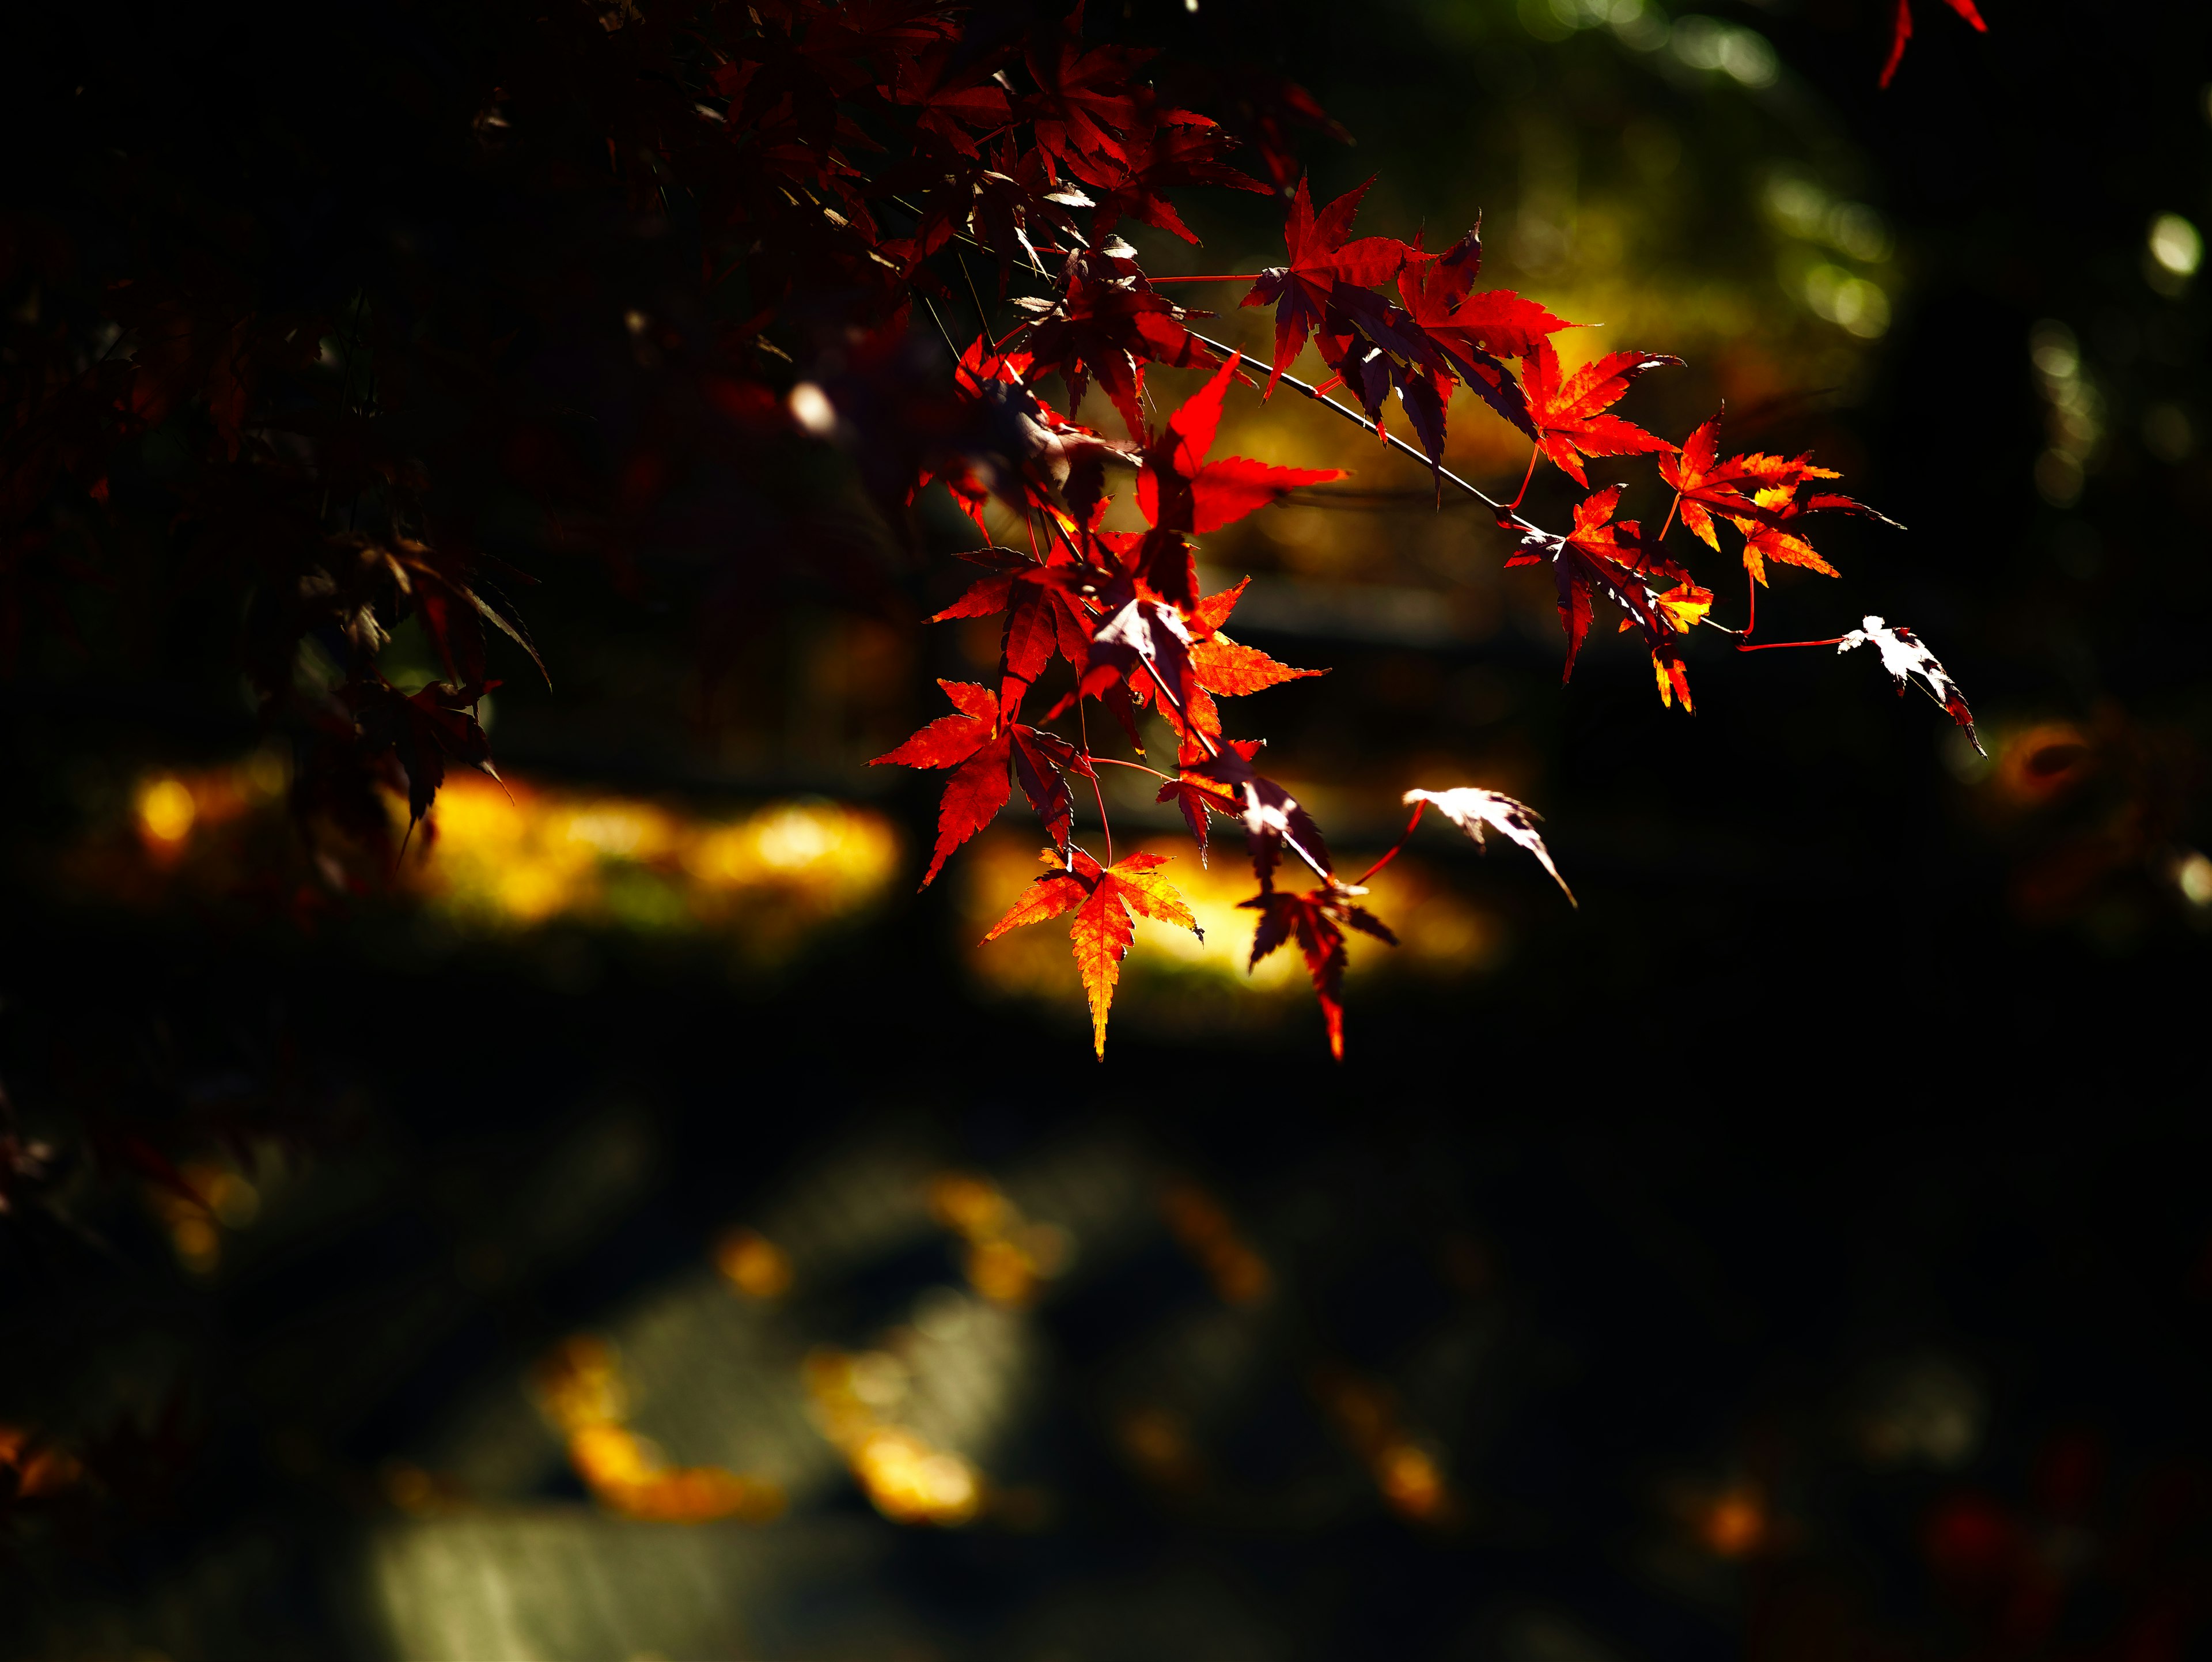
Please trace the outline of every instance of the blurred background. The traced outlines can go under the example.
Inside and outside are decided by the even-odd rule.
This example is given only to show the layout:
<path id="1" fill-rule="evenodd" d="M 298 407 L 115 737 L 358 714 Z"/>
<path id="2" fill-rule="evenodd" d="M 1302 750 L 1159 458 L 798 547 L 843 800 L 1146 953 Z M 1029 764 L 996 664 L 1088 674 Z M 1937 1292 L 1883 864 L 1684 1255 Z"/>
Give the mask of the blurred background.
<path id="1" fill-rule="evenodd" d="M 921 895 L 933 782 L 866 767 L 996 660 L 996 627 L 915 621 L 957 594 L 969 529 L 939 496 L 919 504 L 927 563 L 873 550 L 829 462 L 792 478 L 769 534 L 684 457 L 647 302 L 562 370 L 602 425 L 680 458 L 626 498 L 635 558 L 617 569 L 567 548 L 518 486 L 479 516 L 540 581 L 520 598 L 553 686 L 513 652 L 486 720 L 506 784 L 458 771 L 387 889 L 339 904 L 297 881 L 287 752 L 266 746 L 189 589 L 150 582 L 26 628 L 0 706 L 8 777 L 0 1069 L 14 1103 L 0 1237 L 0 1557 L 9 1653 L 37 1658 L 1212 1658 L 2202 1657 L 2212 1635 L 2206 1093 L 2211 471 L 2203 232 L 2212 222 L 2212 25 L 2201 8 L 1991 2 L 1982 36 L 1932 0 L 1887 92 L 1887 7 L 1856 0 L 1671 7 L 1657 0 L 1394 0 L 1356 9 L 1191 0 L 1093 10 L 1091 30 L 1168 48 L 1162 79 L 1214 108 L 1256 67 L 1304 83 L 1356 142 L 1310 136 L 1316 199 L 1378 175 L 1358 226 L 1438 247 L 1481 218 L 1486 279 L 1597 327 L 1559 338 L 1570 360 L 1629 346 L 1678 353 L 1621 410 L 1677 440 L 1724 403 L 1737 446 L 1814 455 L 1909 531 L 1839 520 L 1820 541 L 1842 577 L 1783 570 L 1759 606 L 1762 634 L 1830 637 L 1875 612 L 1923 636 L 1973 702 L 1987 756 L 1863 654 L 1691 653 L 1695 716 L 1659 708 L 1641 652 L 1599 629 L 1566 687 L 1551 587 L 1413 466 L 1291 397 L 1233 402 L 1219 451 L 1354 472 L 1206 542 L 1208 590 L 1250 574 L 1237 634 L 1324 676 L 1230 707 L 1347 857 L 1389 844 L 1407 786 L 1489 785 L 1535 805 L 1577 910 L 1523 855 L 1425 831 L 1376 886 L 1402 946 L 1353 941 L 1345 1063 L 1331 1067 L 1305 977 L 1280 955 L 1247 975 L 1234 860 L 1202 868 L 1167 810 L 1108 787 L 1118 837 L 1171 854 L 1206 941 L 1140 929 L 1101 1065 L 1060 935 L 973 945 L 1034 872 L 1036 836 L 1011 814 Z M 295 84 L 253 70 L 291 40 L 215 28 L 40 46 L 114 119 L 194 155 L 264 155 L 271 224 L 401 223 L 394 181 L 316 169 L 307 106 L 368 121 L 444 70 L 404 9 L 322 40 Z M 1139 236 L 1154 272 L 1251 271 L 1281 259 L 1277 202 L 1190 192 L 1200 248 Z M 1449 462 L 1510 496 L 1527 456 L 1500 424 L 1458 409 Z M 62 1104 L 91 1123 L 99 1161 L 15 1185 Z M 1178 291 L 1240 344 L 1267 338 L 1229 284 Z M 1596 464 L 1644 518 L 1665 514 L 1649 464 Z M 382 661 L 411 691 L 438 670 L 404 629 Z M 1547 473 L 1531 512 L 1563 522 L 1571 496 Z M 660 252 L 620 250 L 648 294 Z M 1743 596 L 1708 558 L 1724 622 Z"/>

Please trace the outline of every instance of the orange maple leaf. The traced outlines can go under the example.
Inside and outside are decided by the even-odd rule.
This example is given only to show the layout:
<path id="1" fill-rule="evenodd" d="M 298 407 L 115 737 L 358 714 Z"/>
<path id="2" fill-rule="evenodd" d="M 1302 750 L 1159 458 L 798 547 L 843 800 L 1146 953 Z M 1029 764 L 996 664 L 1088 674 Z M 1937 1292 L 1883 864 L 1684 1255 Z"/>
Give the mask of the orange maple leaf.
<path id="1" fill-rule="evenodd" d="M 1080 849 L 1072 849 L 1072 864 L 1036 880 L 984 938 L 985 944 L 1017 928 L 1054 918 L 1073 909 L 1076 914 L 1070 930 L 1075 963 L 1091 1005 L 1096 1053 L 1103 1060 L 1109 1014 L 1122 959 L 1133 941 L 1136 915 L 1191 929 L 1202 941 L 1204 934 L 1177 891 L 1157 873 L 1169 857 L 1139 850 L 1106 868 Z M 1042 857 L 1057 861 L 1058 853 L 1048 848 Z"/>

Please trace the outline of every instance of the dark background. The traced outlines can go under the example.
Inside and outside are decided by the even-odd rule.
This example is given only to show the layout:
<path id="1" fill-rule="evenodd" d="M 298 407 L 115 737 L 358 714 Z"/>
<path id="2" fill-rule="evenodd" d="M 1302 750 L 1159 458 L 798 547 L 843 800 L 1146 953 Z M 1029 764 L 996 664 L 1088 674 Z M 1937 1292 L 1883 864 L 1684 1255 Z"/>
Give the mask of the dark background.
<path id="1" fill-rule="evenodd" d="M 90 661 L 38 640 L 1 693 L 12 794 L 0 1066 L 27 1115 L 90 1073 L 283 1088 L 311 1197 L 213 1280 L 173 1268 L 149 1214 L 111 1185 L 5 1224 L 0 1403 L 18 1422 L 149 1428 L 143 1486 L 81 1531 L 21 1519 L 9 1546 L 11 1644 L 23 1656 L 410 1654 L 358 1604 L 397 1461 L 425 1461 L 471 1396 L 696 1268 L 714 1236 L 893 1125 L 943 1164 L 1020 1177 L 1109 1129 L 1144 1169 L 1194 1173 L 1233 1215 L 1276 1275 L 1234 1383 L 1192 1388 L 1208 1477 L 1188 1492 L 1151 1485 L 1115 1444 L 1112 1391 L 1174 1363 L 1177 1324 L 1219 1300 L 1159 1230 L 1053 1288 L 1032 1318 L 1049 1356 L 1005 1478 L 1051 1497 L 1042 1524 L 897 1529 L 845 1488 L 772 1525 L 696 1532 L 769 1577 L 720 1652 L 904 1655 L 2197 1656 L 2206 1647 L 2205 1332 L 2212 1277 L 2200 1082 L 2207 912 L 2177 877 L 2204 831 L 2206 447 L 2142 436 L 2153 407 L 2201 410 L 2202 288 L 2154 286 L 2143 250 L 2155 214 L 2212 222 L 2203 13 L 1992 3 L 1985 37 L 1927 0 L 1895 85 L 1875 88 L 1887 23 L 1876 6 L 1717 7 L 1774 44 L 1793 116 L 1538 15 L 1206 4 L 1091 19 L 1203 66 L 1261 62 L 1304 82 L 1360 142 L 1312 152 L 1327 189 L 1380 172 L 1400 204 L 1515 186 L 1512 168 L 1463 146 L 1533 100 L 1583 136 L 1657 115 L 1682 135 L 1692 258 L 1748 270 L 1767 252 L 1727 241 L 1757 145 L 1800 145 L 1887 216 L 1899 249 L 1894 320 L 1849 393 L 1784 408 L 1759 443 L 1850 455 L 1849 484 L 1913 530 L 1846 537 L 1844 599 L 1778 584 L 1772 630 L 1822 635 L 1879 611 L 1930 640 L 1973 702 L 1994 761 L 1966 766 L 1933 707 L 1824 652 L 1698 660 L 1695 720 L 1656 708 L 1640 666 L 1595 652 L 1559 690 L 1556 638 L 1516 628 L 1442 650 L 1253 630 L 1255 642 L 1334 673 L 1268 696 L 1273 752 L 1392 788 L 1404 757 L 1492 742 L 1450 699 L 1409 695 L 1474 667 L 1498 678 L 1575 912 L 1506 864 L 1436 845 L 1428 857 L 1515 924 L 1514 960 L 1476 982 L 1352 990 L 1350 1059 L 1327 1066 L 1315 1017 L 1218 1038 L 1131 1023 L 1097 1066 L 1070 1025 L 971 993 L 952 899 L 935 889 L 766 977 L 583 934 L 591 975 L 554 973 L 549 940 L 414 953 L 403 914 L 373 903 L 305 934 L 198 898 L 131 907 L 53 877 L 131 770 L 222 759 L 255 741 L 188 593 L 155 585 L 94 618 Z M 410 148 L 418 80 L 466 79 L 466 25 L 372 8 L 322 21 L 52 18 L 11 70 L 44 96 L 82 79 L 128 138 L 263 216 L 267 283 L 331 283 L 394 213 L 463 244 L 483 204 Z M 959 668 L 943 638 L 832 758 L 723 730 L 784 731 L 811 694 L 793 643 L 848 595 L 791 580 L 744 588 L 750 630 L 709 628 L 731 581 L 694 538 L 645 548 L 636 581 L 542 547 L 526 607 L 559 694 L 512 688 L 501 761 L 533 776 L 728 801 L 869 788 L 922 835 L 927 787 L 867 781 L 848 761 L 930 715 L 926 676 Z M 1378 1382 L 1438 1447 L 1461 1510 L 1425 1525 L 1393 1515 L 1322 1407 L 1331 1367 Z M 2051 416 L 2029 348 L 2042 320 L 2069 326 L 2104 411 L 2079 500 L 2061 508 L 2035 483 Z M 805 1290 L 816 1338 L 859 1345 L 958 1265 L 940 1238 Z M 636 1176 L 565 1224 L 562 1151 L 611 1104 L 646 1150 Z M 635 661 L 724 654 L 746 692 L 702 727 L 673 684 L 617 674 L 608 642 Z M 1865 1428 L 1917 1389 L 1970 1429 L 1922 1457 L 1875 1455 Z M 531 1493 L 459 1497 L 425 1524 L 589 1513 L 581 1486 L 556 1473 Z M 15 149 L 58 193 L 99 122 L 56 114 Z M 1711 1549 L 1698 1498 L 1749 1486 L 1766 1532 L 1747 1552 Z M 1270 205 L 1227 204 L 1208 243 L 1267 253 Z M 913 612 L 943 579 L 893 563 L 886 585 Z M 595 1650 L 551 1616 L 544 1654 Z M 1680 395 L 1678 431 L 1711 408 L 1708 380 Z M 640 1594 L 635 1651 L 666 1648 Z"/>

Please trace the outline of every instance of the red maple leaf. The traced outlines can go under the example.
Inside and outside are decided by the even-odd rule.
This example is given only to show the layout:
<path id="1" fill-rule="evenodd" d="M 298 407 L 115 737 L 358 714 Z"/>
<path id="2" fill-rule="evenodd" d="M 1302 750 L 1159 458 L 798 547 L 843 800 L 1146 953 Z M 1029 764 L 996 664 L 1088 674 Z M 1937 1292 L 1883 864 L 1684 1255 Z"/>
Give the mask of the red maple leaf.
<path id="1" fill-rule="evenodd" d="M 1139 508 L 1158 532 L 1195 535 L 1219 529 L 1301 487 L 1345 478 L 1344 470 L 1281 467 L 1235 456 L 1208 462 L 1231 380 L 1237 378 L 1242 353 L 1232 356 L 1212 378 L 1170 416 L 1164 428 L 1151 432 L 1140 459 L 1136 495 Z M 1162 597 L 1188 607 L 1197 602 L 1187 562 L 1147 558 L 1147 579 Z"/>
<path id="2" fill-rule="evenodd" d="M 1065 774 L 1091 775 L 1091 763 L 1075 746 L 1051 733 L 1003 719 L 998 697 L 983 686 L 940 680 L 939 684 L 960 713 L 933 721 L 894 750 L 870 763 L 953 770 L 941 800 L 936 845 L 921 886 L 927 887 L 957 847 L 989 824 L 1011 795 L 1010 774 L 1018 779 L 1056 845 L 1065 849 L 1072 826 L 1072 810 Z"/>
<path id="3" fill-rule="evenodd" d="M 1200 685 L 1217 696 L 1243 696 L 1295 679 L 1322 676 L 1327 670 L 1299 669 L 1280 663 L 1264 652 L 1234 641 L 1222 630 L 1250 581 L 1248 576 L 1232 587 L 1201 600 L 1189 618 L 1193 673 Z"/>
<path id="4" fill-rule="evenodd" d="M 1660 458 L 1661 478 L 1676 492 L 1676 508 L 1687 528 L 1717 552 L 1721 547 L 1712 518 L 1717 514 L 1729 520 L 1744 536 L 1743 563 L 1755 581 L 1765 583 L 1765 563 L 1770 559 L 1835 576 L 1835 569 L 1811 546 L 1794 524 L 1805 514 L 1829 510 L 1850 513 L 1899 528 L 1886 516 L 1852 498 L 1835 493 L 1799 494 L 1807 483 L 1841 477 L 1837 472 L 1812 466 L 1807 454 L 1790 459 L 1756 453 L 1717 460 L 1718 415 L 1696 429 L 1676 455 Z"/>
<path id="5" fill-rule="evenodd" d="M 1711 607 L 1711 594 L 1693 583 L 1681 568 L 1646 546 L 1637 521 L 1611 520 L 1624 486 L 1616 485 L 1587 497 L 1575 507 L 1573 527 L 1564 538 L 1533 530 L 1524 535 L 1521 551 L 1507 562 L 1508 569 L 1551 562 L 1567 648 L 1562 683 L 1569 679 L 1591 621 L 1593 594 L 1601 594 L 1620 606 L 1630 625 L 1640 630 L 1651 653 L 1662 702 L 1680 698 L 1686 710 L 1692 707 L 1678 637 Z M 1653 587 L 1655 579 L 1671 580 L 1673 587 L 1663 595 Z"/>
<path id="6" fill-rule="evenodd" d="M 1093 626 L 1079 593 L 1088 575 L 1056 542 L 1042 559 L 998 546 L 964 551 L 958 557 L 994 568 L 993 574 L 977 580 L 958 600 L 933 616 L 931 622 L 1007 613 L 1001 640 L 1001 681 L 999 693 L 1003 717 L 1011 720 L 1057 649 L 1080 676 L 1089 665 L 1089 636 Z"/>
<path id="7" fill-rule="evenodd" d="M 1410 320 L 1423 331 L 1456 374 L 1500 415 L 1531 437 L 1537 436 L 1524 393 L 1502 359 L 1530 356 L 1537 340 L 1573 325 L 1511 290 L 1470 291 L 1481 264 L 1479 228 L 1437 255 L 1425 254 L 1417 244 L 1398 278 L 1398 289 Z"/>
<path id="8" fill-rule="evenodd" d="M 1288 257 L 1286 265 L 1264 270 L 1241 303 L 1245 307 L 1275 306 L 1276 335 L 1269 394 L 1315 330 L 1346 334 L 1342 313 L 1346 303 L 1357 304 L 1365 290 L 1395 278 L 1412 251 L 1395 238 L 1372 237 L 1346 241 L 1351 222 L 1372 179 L 1335 200 L 1316 216 L 1312 208 L 1305 180 L 1301 178 L 1284 231 Z"/>
<path id="9" fill-rule="evenodd" d="M 980 155 L 975 137 L 1006 125 L 1012 114 L 1008 94 L 996 79 L 997 63 L 994 56 L 967 57 L 955 42 L 945 40 L 916 54 L 898 56 L 896 76 L 888 90 L 894 103 L 917 109 L 916 127 L 938 137 L 963 155 L 973 158 Z"/>
<path id="10" fill-rule="evenodd" d="M 1139 850 L 1106 868 L 1080 849 L 1072 849 L 1069 865 L 1036 880 L 983 939 L 986 944 L 1018 928 L 1076 911 L 1071 931 L 1075 963 L 1091 1008 L 1096 1055 L 1103 1061 L 1109 1014 L 1121 963 L 1133 940 L 1136 915 L 1191 929 L 1202 941 L 1203 931 L 1176 889 L 1157 873 L 1169 857 Z M 1049 861 L 1059 857 L 1048 849 L 1042 856 Z"/>
<path id="11" fill-rule="evenodd" d="M 1395 946 L 1397 938 L 1381 921 L 1351 900 L 1364 891 L 1333 884 L 1328 887 L 1295 895 L 1267 889 L 1240 905 L 1261 911 L 1249 962 L 1252 967 L 1294 936 L 1299 946 L 1325 1020 L 1333 1057 L 1340 1062 L 1343 1056 L 1341 981 L 1346 959 L 1344 927 L 1358 928 Z"/>
<path id="12" fill-rule="evenodd" d="M 1125 214 L 1169 232 L 1194 245 L 1199 240 L 1162 192 L 1171 188 L 1203 184 L 1266 194 L 1269 189 L 1222 159 L 1233 143 L 1213 122 L 1187 111 L 1166 111 L 1154 122 L 1124 140 L 1121 161 L 1102 167 L 1079 155 L 1069 158 L 1070 170 L 1097 190 L 1093 224 L 1101 237 Z"/>
<path id="13" fill-rule="evenodd" d="M 1913 29 L 1910 0 L 1897 0 L 1890 50 L 1881 74 L 1879 84 L 1885 88 L 1889 85 L 1900 63 Z M 1986 32 L 1987 25 L 1978 12 L 1973 0 L 1945 0 L 1951 9 L 1979 32 Z"/>
<path id="14" fill-rule="evenodd" d="M 1095 375 L 1134 435 L 1145 432 L 1141 405 L 1145 363 L 1158 362 L 1178 368 L 1213 366 L 1214 357 L 1182 326 L 1182 320 L 1192 314 L 1158 295 L 1131 261 L 1082 251 L 1071 254 L 1063 271 L 1065 291 L 1056 301 L 1022 296 L 1012 303 L 1032 314 L 1024 339 L 1036 373 L 1059 372 L 1068 383 L 1071 409 L 1079 404 L 1090 379 Z"/>
<path id="15" fill-rule="evenodd" d="M 1657 367 L 1681 367 L 1683 360 L 1668 355 L 1630 351 L 1611 353 L 1581 368 L 1562 383 L 1557 352 L 1547 338 L 1540 336 L 1530 342 L 1534 350 L 1526 356 L 1523 384 L 1532 420 L 1538 431 L 1537 450 L 1585 488 L 1589 484 L 1579 459 L 1671 452 L 1674 446 L 1622 418 L 1604 413 L 1624 396 L 1633 380 Z"/>
<path id="16" fill-rule="evenodd" d="M 1157 54 L 1151 49 L 1102 45 L 1085 51 L 1082 46 L 1083 7 L 1079 4 L 1067 18 L 1039 29 L 1028 45 L 1025 61 L 1039 92 L 1031 102 L 1036 144 L 1051 165 L 1071 166 L 1083 155 L 1127 161 L 1121 138 L 1139 119 L 1139 96 L 1130 88 L 1130 76 Z"/>

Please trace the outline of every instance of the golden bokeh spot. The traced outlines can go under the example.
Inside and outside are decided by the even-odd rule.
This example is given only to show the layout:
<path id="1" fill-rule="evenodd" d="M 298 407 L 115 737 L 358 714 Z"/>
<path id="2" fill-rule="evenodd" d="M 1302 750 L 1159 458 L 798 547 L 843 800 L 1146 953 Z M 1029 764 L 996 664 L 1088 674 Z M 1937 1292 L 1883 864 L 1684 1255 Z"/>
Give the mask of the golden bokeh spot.
<path id="1" fill-rule="evenodd" d="M 563 1342 L 533 1372 L 532 1381 L 542 1413 L 563 1434 L 571 1466 L 600 1504 L 620 1515 L 647 1521 L 698 1523 L 730 1519 L 763 1522 L 781 1513 L 785 1502 L 781 1487 L 769 1479 L 746 1476 L 718 1466 L 672 1466 L 657 1443 L 628 1428 L 628 1396 L 615 1350 L 604 1339 L 580 1335 Z"/>
<path id="2" fill-rule="evenodd" d="M 149 843 L 170 849 L 188 838 L 198 813 L 190 788 L 179 779 L 164 776 L 143 783 L 137 794 L 135 807 L 137 826 Z"/>
<path id="3" fill-rule="evenodd" d="M 1437 1517 L 1447 1501 L 1447 1488 L 1436 1461 L 1427 1451 L 1410 1442 L 1400 1441 L 1389 1444 L 1375 1459 L 1376 1481 L 1389 1504 L 1401 1514 L 1419 1521 Z"/>
<path id="4" fill-rule="evenodd" d="M 753 1230 L 738 1228 L 725 1235 L 714 1249 L 715 1269 L 737 1292 L 751 1300 L 768 1301 L 781 1297 L 792 1285 L 793 1272 L 788 1256 L 777 1245 Z"/>
<path id="5" fill-rule="evenodd" d="M 907 1394 L 907 1370 L 898 1358 L 886 1352 L 847 1353 L 823 1347 L 810 1354 L 802 1367 L 802 1381 L 812 1415 L 826 1439 L 839 1450 L 872 1506 L 885 1518 L 900 1524 L 959 1526 L 979 1516 L 988 1495 L 983 1476 L 971 1464 L 954 1452 L 939 1449 L 892 1415 Z"/>
<path id="6" fill-rule="evenodd" d="M 1071 1254 L 1067 1234 L 1054 1225 L 1029 1221 L 994 1184 L 969 1173 L 949 1172 L 932 1178 L 927 1196 L 933 1217 L 967 1241 L 963 1266 L 969 1282 L 983 1297 L 1003 1306 L 1018 1306 L 1031 1301 L 1043 1282 L 1060 1274 Z"/>
<path id="7" fill-rule="evenodd" d="M 1160 1200 L 1161 1211 L 1171 1234 L 1206 1274 L 1218 1295 L 1229 1305 L 1251 1304 L 1264 1299 L 1272 1288 L 1272 1275 L 1264 1259 L 1242 1239 L 1222 1206 L 1195 1184 L 1178 1179 L 1164 1186 Z"/>
<path id="8" fill-rule="evenodd" d="M 1423 1525 L 1449 1526 L 1460 1518 L 1458 1504 L 1440 1460 L 1425 1443 L 1402 1423 L 1392 1393 L 1384 1386 L 1343 1367 L 1330 1366 L 1317 1369 L 1312 1381 L 1314 1391 L 1346 1442 L 1367 1467 L 1384 1502 L 1402 1518 Z"/>

